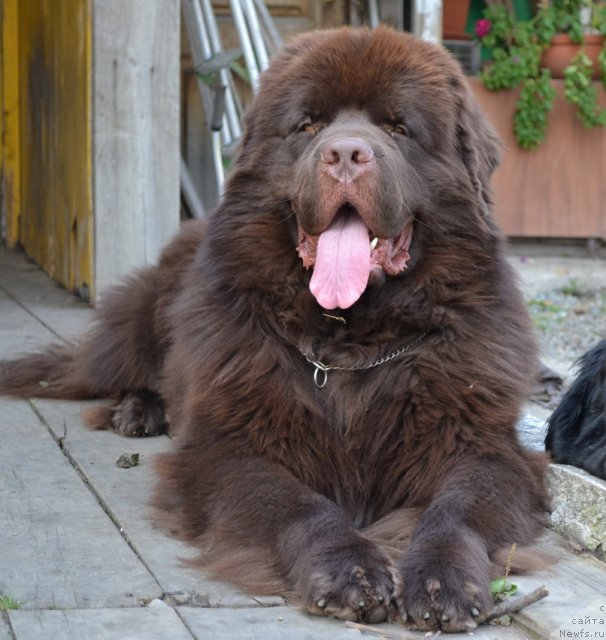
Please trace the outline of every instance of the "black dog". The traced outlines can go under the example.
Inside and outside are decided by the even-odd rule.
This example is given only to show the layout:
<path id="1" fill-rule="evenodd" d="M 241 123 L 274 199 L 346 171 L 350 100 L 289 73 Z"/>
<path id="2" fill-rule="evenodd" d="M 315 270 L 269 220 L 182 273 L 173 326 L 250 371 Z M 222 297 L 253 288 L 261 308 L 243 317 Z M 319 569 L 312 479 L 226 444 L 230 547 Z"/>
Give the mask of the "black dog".
<path id="1" fill-rule="evenodd" d="M 555 462 L 577 466 L 600 478 L 606 479 L 606 340 L 603 340 L 580 359 L 581 370 L 577 378 L 562 400 L 560 404 L 549 420 L 545 445 Z"/>

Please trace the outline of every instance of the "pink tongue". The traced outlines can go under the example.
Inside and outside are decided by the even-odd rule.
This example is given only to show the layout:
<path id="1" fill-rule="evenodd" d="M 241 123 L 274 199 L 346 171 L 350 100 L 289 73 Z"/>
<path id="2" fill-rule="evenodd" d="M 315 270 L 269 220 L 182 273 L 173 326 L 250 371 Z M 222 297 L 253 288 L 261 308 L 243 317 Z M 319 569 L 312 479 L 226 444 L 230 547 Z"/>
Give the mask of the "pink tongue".
<path id="1" fill-rule="evenodd" d="M 336 217 L 328 228 L 319 237 L 314 269 L 310 284 L 310 290 L 320 305 L 327 309 L 341 308 L 346 309 L 355 303 L 365 290 L 370 275 L 370 248 L 369 229 L 358 214 L 341 214 Z"/>

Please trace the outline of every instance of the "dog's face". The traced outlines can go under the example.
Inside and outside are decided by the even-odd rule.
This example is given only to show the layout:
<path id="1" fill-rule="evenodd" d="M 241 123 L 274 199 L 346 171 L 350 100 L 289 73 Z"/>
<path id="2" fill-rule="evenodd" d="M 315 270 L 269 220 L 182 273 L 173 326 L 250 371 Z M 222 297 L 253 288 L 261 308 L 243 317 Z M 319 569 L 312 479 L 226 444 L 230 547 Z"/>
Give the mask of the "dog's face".
<path id="1" fill-rule="evenodd" d="M 415 223 L 430 224 L 443 208 L 459 210 L 459 218 L 469 216 L 468 224 L 479 225 L 487 209 L 488 181 L 498 159 L 497 140 L 476 107 L 457 64 L 442 49 L 402 33 L 382 28 L 374 31 L 345 29 L 304 35 L 283 50 L 264 77 L 259 95 L 247 117 L 245 136 L 235 170 L 253 171 L 270 184 L 268 200 L 289 203 L 296 220 L 295 243 L 304 266 L 314 270 L 309 287 L 320 305 L 328 309 L 351 307 L 370 283 L 377 284 L 404 271 L 415 243 Z"/>

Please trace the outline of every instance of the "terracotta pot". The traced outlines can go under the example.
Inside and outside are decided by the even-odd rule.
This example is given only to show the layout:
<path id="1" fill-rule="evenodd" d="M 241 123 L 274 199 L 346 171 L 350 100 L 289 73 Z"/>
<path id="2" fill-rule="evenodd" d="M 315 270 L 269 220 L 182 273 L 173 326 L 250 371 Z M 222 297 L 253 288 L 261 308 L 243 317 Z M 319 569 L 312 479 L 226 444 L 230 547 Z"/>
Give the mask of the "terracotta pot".
<path id="1" fill-rule="evenodd" d="M 470 39 L 470 35 L 466 34 L 465 29 L 469 12 L 471 0 L 443 0 L 442 12 L 443 34 L 444 39 L 455 39 L 462 40 Z"/>
<path id="2" fill-rule="evenodd" d="M 551 41 L 551 45 L 543 54 L 541 60 L 541 66 L 546 67 L 550 69 L 554 78 L 563 78 L 565 69 L 578 52 L 581 46 L 571 41 L 569 36 L 565 34 L 556 34 Z M 597 62 L 597 57 L 603 46 L 604 42 L 604 37 L 600 35 L 586 35 L 582 47 L 587 55 L 593 62 L 593 73 L 592 77 L 596 79 L 600 77 L 599 68 Z"/>

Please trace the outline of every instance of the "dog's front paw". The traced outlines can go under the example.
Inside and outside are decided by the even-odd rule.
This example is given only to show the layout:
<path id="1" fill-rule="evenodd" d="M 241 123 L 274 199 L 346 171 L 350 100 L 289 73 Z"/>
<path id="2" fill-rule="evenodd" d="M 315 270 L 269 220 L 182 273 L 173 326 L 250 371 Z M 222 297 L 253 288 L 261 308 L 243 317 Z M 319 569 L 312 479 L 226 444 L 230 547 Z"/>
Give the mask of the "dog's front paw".
<path id="1" fill-rule="evenodd" d="M 433 630 L 440 629 L 446 632 L 470 632 L 489 614 L 492 608 L 489 581 L 489 561 L 482 544 L 476 551 L 465 547 L 449 544 L 425 544 L 419 547 L 414 546 L 399 564 L 400 580 L 396 594 L 396 600 L 399 617 L 411 627 L 421 630 Z"/>
<path id="2" fill-rule="evenodd" d="M 364 540 L 360 540 L 351 544 L 335 547 L 329 545 L 315 552 L 311 570 L 299 583 L 304 597 L 305 607 L 310 614 L 334 617 L 345 620 L 377 623 L 386 619 L 390 611 L 394 584 L 389 559 L 374 545 Z"/>

